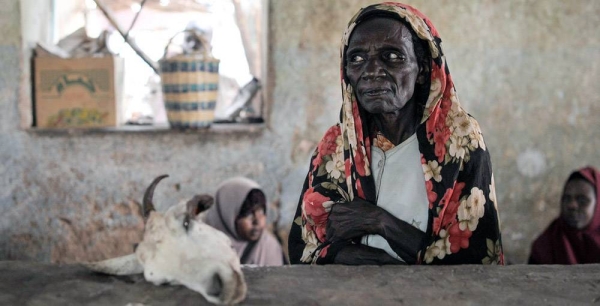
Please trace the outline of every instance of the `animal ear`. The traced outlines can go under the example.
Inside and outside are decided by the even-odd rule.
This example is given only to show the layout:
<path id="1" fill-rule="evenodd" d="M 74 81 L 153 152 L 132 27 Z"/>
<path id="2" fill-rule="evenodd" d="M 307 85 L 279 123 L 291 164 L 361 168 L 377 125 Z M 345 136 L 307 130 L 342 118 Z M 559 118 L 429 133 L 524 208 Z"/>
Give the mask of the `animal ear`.
<path id="1" fill-rule="evenodd" d="M 202 194 L 200 195 L 195 195 L 192 199 L 187 202 L 187 211 L 190 215 L 195 216 L 202 212 L 206 211 L 208 209 L 212 206 L 214 202 L 214 198 L 211 195 L 207 194 Z"/>
<path id="2" fill-rule="evenodd" d="M 87 263 L 83 263 L 84 266 L 91 270 L 95 272 L 106 274 L 115 275 L 127 275 L 138 274 L 143 273 L 143 266 L 139 262 L 137 258 L 135 253 L 128 255 L 105 260 L 103 261 Z"/>

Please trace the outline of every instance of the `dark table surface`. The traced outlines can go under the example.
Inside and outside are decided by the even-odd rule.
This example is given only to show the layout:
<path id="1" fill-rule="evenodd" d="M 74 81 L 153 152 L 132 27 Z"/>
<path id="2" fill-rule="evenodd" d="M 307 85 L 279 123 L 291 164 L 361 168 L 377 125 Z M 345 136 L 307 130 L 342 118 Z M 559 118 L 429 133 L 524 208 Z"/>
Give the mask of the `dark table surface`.
<path id="1" fill-rule="evenodd" d="M 435 267 L 417 266 L 362 266 L 358 267 L 342 266 L 298 266 L 243 268 L 249 292 L 243 305 L 479 305 L 600 305 L 600 264 L 571 266 L 542 266 L 514 265 L 501 267 L 493 266 L 439 266 Z M 201 295 L 182 286 L 156 286 L 145 281 L 142 275 L 126 276 L 111 276 L 93 273 L 79 265 L 62 265 L 17 261 L 0 261 L 0 305 L 137 305 L 209 305 Z"/>

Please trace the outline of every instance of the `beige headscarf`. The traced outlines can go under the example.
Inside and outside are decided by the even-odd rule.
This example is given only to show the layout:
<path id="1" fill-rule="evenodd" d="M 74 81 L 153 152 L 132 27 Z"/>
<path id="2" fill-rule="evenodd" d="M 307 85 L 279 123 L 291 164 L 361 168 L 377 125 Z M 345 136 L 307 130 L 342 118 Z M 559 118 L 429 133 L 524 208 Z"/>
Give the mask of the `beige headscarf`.
<path id="1" fill-rule="evenodd" d="M 243 177 L 236 177 L 224 181 L 218 188 L 215 197 L 215 205 L 207 211 L 206 220 L 207 224 L 223 232 L 229 236 L 232 242 L 232 246 L 241 258 L 245 250 L 250 245 L 247 241 L 241 240 L 236 231 L 236 218 L 239 214 L 243 204 L 250 191 L 257 189 L 262 192 L 260 185 L 254 181 Z M 243 264 L 253 264 L 261 266 L 274 266 L 283 264 L 283 253 L 280 245 L 272 233 L 265 229 L 259 239 L 254 246 L 246 260 Z"/>

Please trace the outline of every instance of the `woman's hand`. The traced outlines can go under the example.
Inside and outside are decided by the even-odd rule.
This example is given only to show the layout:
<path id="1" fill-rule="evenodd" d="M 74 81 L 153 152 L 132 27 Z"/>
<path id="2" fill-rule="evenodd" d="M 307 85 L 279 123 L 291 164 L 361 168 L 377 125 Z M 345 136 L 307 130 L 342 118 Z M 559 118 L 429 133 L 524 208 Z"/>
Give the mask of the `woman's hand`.
<path id="1" fill-rule="evenodd" d="M 348 203 L 342 203 L 333 205 L 328 219 L 326 236 L 329 241 L 334 242 L 342 240 L 347 240 L 371 234 L 379 234 L 381 230 L 381 219 L 384 212 L 381 208 L 363 199 L 358 198 Z"/>
<path id="2" fill-rule="evenodd" d="M 367 235 L 379 235 L 386 239 L 394 252 L 401 256 L 406 263 L 411 264 L 417 262 L 417 254 L 420 249 L 425 233 L 404 221 L 395 217 L 380 207 L 362 199 L 358 198 L 348 203 L 342 203 L 333 205 L 328 219 L 326 235 L 328 241 L 333 242 L 348 240 L 361 237 Z M 345 251 L 341 258 L 347 264 L 354 264 L 350 257 L 361 254 L 364 258 L 357 258 L 356 261 L 369 261 L 375 256 L 387 257 L 394 259 L 382 250 L 376 249 L 383 252 L 386 255 L 374 255 L 363 250 L 357 251 Z"/>

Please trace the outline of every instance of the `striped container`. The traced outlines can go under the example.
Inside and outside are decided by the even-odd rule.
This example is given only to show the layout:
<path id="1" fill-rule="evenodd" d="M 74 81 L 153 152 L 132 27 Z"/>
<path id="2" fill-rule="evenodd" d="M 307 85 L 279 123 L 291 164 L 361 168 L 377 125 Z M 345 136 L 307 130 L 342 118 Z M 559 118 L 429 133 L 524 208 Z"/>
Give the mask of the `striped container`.
<path id="1" fill-rule="evenodd" d="M 218 95 L 219 72 L 219 60 L 214 58 L 207 52 L 202 53 L 186 54 L 166 58 L 167 51 L 169 44 L 165 49 L 165 56 L 159 62 L 163 95 L 169 123 L 172 128 L 184 129 L 207 128 L 213 122 L 216 103 Z M 204 46 L 209 46 L 202 37 L 198 36 Z"/>

